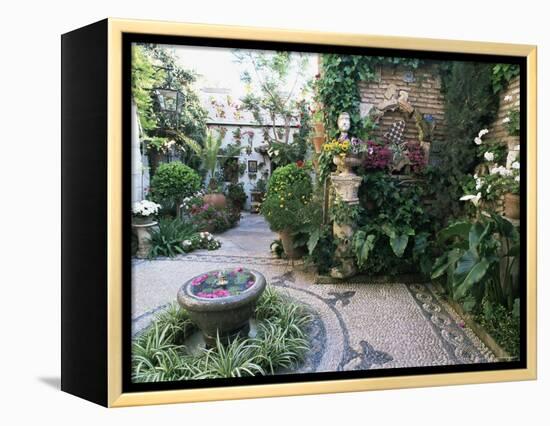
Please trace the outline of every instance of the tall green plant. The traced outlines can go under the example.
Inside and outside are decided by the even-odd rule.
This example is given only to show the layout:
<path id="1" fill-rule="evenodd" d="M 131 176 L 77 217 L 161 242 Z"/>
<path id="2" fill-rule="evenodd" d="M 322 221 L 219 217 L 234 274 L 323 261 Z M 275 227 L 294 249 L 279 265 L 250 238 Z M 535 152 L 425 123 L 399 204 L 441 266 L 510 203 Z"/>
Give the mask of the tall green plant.
<path id="1" fill-rule="evenodd" d="M 446 276 L 446 289 L 451 297 L 463 303 L 465 310 L 479 312 L 483 299 L 487 298 L 490 303 L 496 303 L 512 309 L 517 290 L 512 275 L 512 270 L 519 255 L 519 236 L 517 230 L 509 221 L 493 213 L 489 218 L 484 217 L 474 222 L 464 221 L 455 222 L 440 232 L 438 237 L 440 242 L 446 246 L 445 252 L 435 261 L 432 272 L 432 280 Z M 503 260 L 505 267 L 501 277 L 501 267 Z"/>
<path id="2" fill-rule="evenodd" d="M 216 170 L 216 166 L 218 162 L 218 155 L 219 155 L 222 143 L 222 138 L 220 134 L 216 138 L 210 130 L 207 134 L 202 152 L 203 164 L 205 168 L 209 174 L 210 179 L 213 178 Z"/>

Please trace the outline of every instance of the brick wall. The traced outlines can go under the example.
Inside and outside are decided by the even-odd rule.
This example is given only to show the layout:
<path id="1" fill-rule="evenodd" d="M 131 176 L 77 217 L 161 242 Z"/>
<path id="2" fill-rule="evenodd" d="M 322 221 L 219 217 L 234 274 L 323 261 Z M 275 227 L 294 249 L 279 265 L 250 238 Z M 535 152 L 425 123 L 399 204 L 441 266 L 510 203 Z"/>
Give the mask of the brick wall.
<path id="1" fill-rule="evenodd" d="M 409 93 L 408 102 L 422 114 L 431 114 L 435 121 L 435 126 L 432 140 L 444 140 L 444 98 L 440 91 L 441 82 L 437 68 L 432 65 L 421 66 L 416 70 L 412 70 L 401 67 L 388 66 L 381 67 L 378 71 L 378 78 L 373 81 L 360 83 L 361 100 L 363 104 L 375 106 L 384 100 L 384 95 L 390 84 L 394 84 L 398 91 L 403 90 Z M 387 111 L 380 121 L 375 136 L 380 137 L 386 132 L 393 122 L 404 118 L 404 114 L 399 111 Z M 406 118 L 405 140 L 419 140 L 414 118 Z"/>
<path id="2" fill-rule="evenodd" d="M 519 136 L 509 136 L 506 126 L 503 122 L 504 119 L 508 117 L 509 112 L 513 109 L 519 109 L 520 83 L 519 76 L 511 80 L 511 81 L 505 90 L 500 93 L 500 104 L 497 117 L 489 128 L 490 132 L 486 137 L 489 139 L 497 139 L 508 145 L 509 149 L 512 149 L 519 144 Z"/>

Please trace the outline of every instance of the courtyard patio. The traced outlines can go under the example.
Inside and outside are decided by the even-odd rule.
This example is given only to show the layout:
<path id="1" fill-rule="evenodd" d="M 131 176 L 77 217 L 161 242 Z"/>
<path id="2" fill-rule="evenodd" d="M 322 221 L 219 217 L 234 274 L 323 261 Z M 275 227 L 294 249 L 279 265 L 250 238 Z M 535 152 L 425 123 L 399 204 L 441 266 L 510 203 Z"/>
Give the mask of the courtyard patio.
<path id="1" fill-rule="evenodd" d="M 216 237 L 222 242 L 221 248 L 213 252 L 202 250 L 172 258 L 133 261 L 133 277 L 132 324 L 135 335 L 150 325 L 155 316 L 173 302 L 180 287 L 185 281 L 204 272 L 222 268 L 236 268 L 245 265 L 262 273 L 270 284 L 292 299 L 306 305 L 313 317 L 308 334 L 311 348 L 306 359 L 291 372 L 320 372 L 495 362 L 495 356 L 478 338 L 449 304 L 444 301 L 433 284 L 392 282 L 381 283 L 371 282 L 348 284 L 315 284 L 315 273 L 309 271 L 298 261 L 279 259 L 270 252 L 269 245 L 277 237 L 269 228 L 262 216 L 244 213 L 238 226 Z M 198 336 L 190 336 L 192 345 L 204 345 Z"/>

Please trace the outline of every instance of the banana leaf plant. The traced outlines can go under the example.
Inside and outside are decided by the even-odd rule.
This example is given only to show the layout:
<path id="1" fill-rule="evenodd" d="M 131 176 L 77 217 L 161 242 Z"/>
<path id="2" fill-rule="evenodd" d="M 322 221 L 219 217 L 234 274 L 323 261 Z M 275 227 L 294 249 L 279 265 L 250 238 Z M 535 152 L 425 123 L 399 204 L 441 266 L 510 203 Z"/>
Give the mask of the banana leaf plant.
<path id="1" fill-rule="evenodd" d="M 486 297 L 489 301 L 507 306 L 511 310 L 517 289 L 512 274 L 513 268 L 519 257 L 519 235 L 517 230 L 510 222 L 496 214 L 489 215 L 473 222 L 467 221 L 455 222 L 438 233 L 438 241 L 445 247 L 445 251 L 434 263 L 432 270 L 431 278 L 436 279 L 446 276 L 446 289 L 450 297 L 462 303 L 466 311 L 477 311 L 481 308 L 482 300 Z"/>

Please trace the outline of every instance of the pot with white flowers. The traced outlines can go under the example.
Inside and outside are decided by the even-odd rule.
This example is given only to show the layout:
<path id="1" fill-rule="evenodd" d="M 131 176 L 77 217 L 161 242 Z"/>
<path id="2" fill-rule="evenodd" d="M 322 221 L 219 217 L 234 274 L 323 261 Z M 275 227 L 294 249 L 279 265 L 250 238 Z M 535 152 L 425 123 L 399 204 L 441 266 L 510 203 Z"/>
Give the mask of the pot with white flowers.
<path id="1" fill-rule="evenodd" d="M 161 206 L 158 204 L 148 200 L 141 200 L 141 201 L 134 203 L 132 207 L 132 226 L 137 238 L 137 246 L 136 257 L 141 258 L 146 258 L 148 257 L 151 245 L 151 229 L 158 223 L 154 220 Z"/>
<path id="2" fill-rule="evenodd" d="M 504 195 L 504 213 L 507 218 L 515 220 L 520 220 L 520 197 L 519 195 L 520 179 L 519 171 L 520 167 L 519 159 L 512 163 L 511 168 L 511 175 L 507 176 L 505 184 L 507 191 Z"/>

